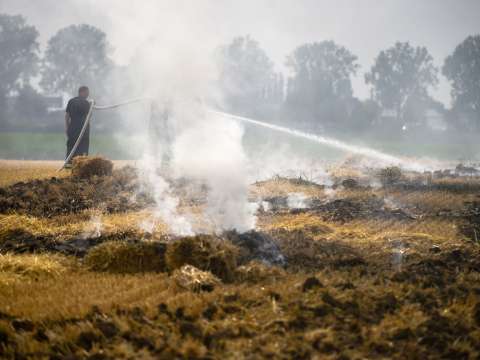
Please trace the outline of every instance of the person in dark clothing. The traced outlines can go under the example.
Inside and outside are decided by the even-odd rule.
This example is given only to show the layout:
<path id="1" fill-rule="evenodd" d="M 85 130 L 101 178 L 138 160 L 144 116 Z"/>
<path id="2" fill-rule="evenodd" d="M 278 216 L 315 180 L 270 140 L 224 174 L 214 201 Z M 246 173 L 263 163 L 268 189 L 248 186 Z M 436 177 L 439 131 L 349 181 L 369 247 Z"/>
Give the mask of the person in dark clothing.
<path id="1" fill-rule="evenodd" d="M 161 167 L 168 167 L 172 158 L 173 129 L 172 128 L 172 106 L 170 100 L 166 100 L 162 102 L 154 101 L 151 104 L 150 120 L 148 130 L 149 130 L 150 150 L 153 156 L 160 157 Z"/>
<path id="2" fill-rule="evenodd" d="M 65 123 L 67 139 L 67 158 L 72 150 L 74 145 L 78 138 L 86 120 L 91 105 L 89 101 L 87 100 L 89 95 L 89 89 L 85 86 L 81 86 L 78 91 L 78 96 L 69 100 L 66 110 L 65 119 Z M 71 157 L 70 162 L 73 157 L 81 155 L 88 155 L 89 147 L 89 141 L 90 125 L 88 125 L 84 134 L 73 156 Z"/>

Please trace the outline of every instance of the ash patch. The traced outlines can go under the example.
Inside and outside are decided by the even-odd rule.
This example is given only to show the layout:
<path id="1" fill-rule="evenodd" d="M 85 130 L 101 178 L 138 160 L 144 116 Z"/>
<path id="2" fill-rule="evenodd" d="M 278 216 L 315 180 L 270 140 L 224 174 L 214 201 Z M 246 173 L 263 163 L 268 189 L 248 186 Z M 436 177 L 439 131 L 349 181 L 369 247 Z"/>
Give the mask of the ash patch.
<path id="1" fill-rule="evenodd" d="M 416 218 L 399 208 L 393 209 L 385 207 L 383 200 L 376 197 L 373 197 L 364 201 L 357 201 L 346 199 L 339 199 L 317 206 L 313 209 L 315 212 L 320 213 L 325 220 L 340 222 L 347 222 L 356 219 L 364 218 L 388 220 L 393 220 L 406 221 L 413 220 Z"/>
<path id="2" fill-rule="evenodd" d="M 336 199 L 329 201 L 324 199 L 301 197 L 299 201 L 292 201 L 292 195 L 287 196 L 266 197 L 262 201 L 268 204 L 268 211 L 276 213 L 288 212 L 292 214 L 310 213 L 314 213 L 321 216 L 324 220 L 345 223 L 357 219 L 374 219 L 387 220 L 408 221 L 417 219 L 412 215 L 400 208 L 386 205 L 385 200 L 374 195 L 359 199 L 349 199 L 351 198 Z M 299 206 L 291 206 L 296 203 Z M 298 200 L 297 196 L 293 199 Z"/>
<path id="3" fill-rule="evenodd" d="M 23 229 L 12 229 L 0 233 L 0 253 L 6 253 L 10 252 L 19 254 L 22 253 L 32 253 L 53 252 L 82 257 L 92 248 L 104 242 L 115 240 L 120 240 L 130 242 L 137 242 L 140 236 L 132 232 L 117 233 L 110 235 L 104 235 L 97 237 L 88 238 L 82 237 L 76 237 L 63 240 L 51 235 L 35 235 Z"/>
<path id="4" fill-rule="evenodd" d="M 375 219 L 388 220 L 409 221 L 416 218 L 402 209 L 385 206 L 385 201 L 375 196 L 368 197 L 370 198 L 360 200 L 346 199 L 337 199 L 327 202 L 316 199 L 310 201 L 311 206 L 307 208 L 301 208 L 291 209 L 290 213 L 294 214 L 305 213 L 314 213 L 320 215 L 324 220 L 345 223 L 357 219 Z"/>
<path id="5" fill-rule="evenodd" d="M 268 211 L 277 212 L 286 210 L 290 209 L 294 211 L 297 209 L 308 209 L 314 206 L 316 199 L 309 198 L 302 193 L 292 193 L 287 196 L 274 196 L 266 197 L 262 199 L 262 203 L 266 203 Z"/>
<path id="6" fill-rule="evenodd" d="M 238 233 L 235 231 L 226 232 L 224 236 L 235 245 L 241 249 L 241 253 L 239 259 L 239 264 L 244 264 L 254 260 L 258 260 L 269 265 L 285 266 L 286 262 L 285 258 L 277 244 L 271 236 L 265 233 L 252 230 L 244 233 Z"/>
<path id="7" fill-rule="evenodd" d="M 286 196 L 273 196 L 271 197 L 267 197 L 263 199 L 263 202 L 267 203 L 268 205 L 267 207 L 269 211 L 277 211 L 282 210 L 288 208 L 288 200 L 287 202 L 288 197 Z"/>

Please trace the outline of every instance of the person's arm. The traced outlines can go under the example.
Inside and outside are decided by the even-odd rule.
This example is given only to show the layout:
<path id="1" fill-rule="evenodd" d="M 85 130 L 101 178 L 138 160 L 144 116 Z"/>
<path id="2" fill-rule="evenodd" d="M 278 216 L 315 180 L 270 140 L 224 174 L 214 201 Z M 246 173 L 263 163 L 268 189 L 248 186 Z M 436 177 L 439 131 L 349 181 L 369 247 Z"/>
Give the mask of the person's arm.
<path id="1" fill-rule="evenodd" d="M 68 137 L 68 130 L 70 126 L 71 122 L 70 112 L 71 108 L 71 100 L 70 100 L 67 105 L 65 115 L 65 132 Z"/>
<path id="2" fill-rule="evenodd" d="M 70 126 L 70 122 L 71 122 L 70 116 L 68 112 L 66 112 L 65 115 L 65 132 L 68 136 L 68 130 Z"/>

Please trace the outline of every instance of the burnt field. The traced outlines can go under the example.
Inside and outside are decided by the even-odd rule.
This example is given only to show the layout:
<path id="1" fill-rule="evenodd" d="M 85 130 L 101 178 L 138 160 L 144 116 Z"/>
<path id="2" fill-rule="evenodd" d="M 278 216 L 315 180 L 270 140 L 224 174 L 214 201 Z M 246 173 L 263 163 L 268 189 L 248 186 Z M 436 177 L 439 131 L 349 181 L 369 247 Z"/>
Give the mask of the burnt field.
<path id="1" fill-rule="evenodd" d="M 8 359 L 44 359 L 231 358 L 307 358 L 357 359 L 364 358 L 445 358 L 472 359 L 480 356 L 480 177 L 473 173 L 462 177 L 453 173 L 405 173 L 391 167 L 380 171 L 349 166 L 330 167 L 329 174 L 334 184 L 327 187 L 301 179 L 275 178 L 250 185 L 250 200 L 259 204 L 256 229 L 245 233 L 229 231 L 214 234 L 201 217 L 208 188 L 185 180 L 171 182 L 172 191 L 180 198 L 179 211 L 198 216 L 195 236 L 173 236 L 165 223 L 151 220 L 153 198 L 140 182 L 134 167 L 123 167 L 83 173 L 73 178 L 65 171 L 60 178 L 51 164 L 1 163 L 0 176 L 0 357 Z"/>

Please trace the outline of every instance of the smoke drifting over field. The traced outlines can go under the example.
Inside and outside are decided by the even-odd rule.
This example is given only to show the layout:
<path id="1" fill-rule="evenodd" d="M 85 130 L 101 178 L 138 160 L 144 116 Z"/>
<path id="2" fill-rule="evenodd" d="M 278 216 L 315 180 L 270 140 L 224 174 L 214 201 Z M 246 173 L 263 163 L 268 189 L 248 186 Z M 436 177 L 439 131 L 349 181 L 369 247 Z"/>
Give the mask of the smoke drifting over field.
<path id="1" fill-rule="evenodd" d="M 113 39 L 122 39 L 130 45 L 123 49 L 123 55 L 130 58 L 123 74 L 113 77 L 112 84 L 118 84 L 120 89 L 128 89 L 118 96 L 148 96 L 150 100 L 161 104 L 168 103 L 172 142 L 170 166 L 166 173 L 161 171 L 161 160 L 169 150 L 163 142 L 164 134 L 152 134 L 152 130 L 147 127 L 149 114 L 148 104 L 141 109 L 125 110 L 123 118 L 128 127 L 143 128 L 136 133 L 142 134 L 134 146 L 141 146 L 143 154 L 139 166 L 147 187 L 153 191 L 157 206 L 154 214 L 169 225 L 173 233 L 185 235 L 193 232 L 187 216 L 178 215 L 178 202 L 164 177 L 186 178 L 204 183 L 208 187 L 207 204 L 204 215 L 217 231 L 236 228 L 242 232 L 255 226 L 254 209 L 248 202 L 247 195 L 248 185 L 246 169 L 247 159 L 242 146 L 242 128 L 234 122 L 219 118 L 204 111 L 202 99 L 207 98 L 212 102 L 221 103 L 221 95 L 214 86 L 218 74 L 210 50 L 214 48 L 210 41 L 215 33 L 199 28 L 193 32 L 194 23 L 200 24 L 209 20 L 204 4 L 201 8 L 193 3 L 160 3 L 156 1 L 145 1 L 134 7 L 112 1 L 96 5 L 108 12 L 110 31 Z M 126 74 L 128 79 L 128 86 L 124 85 Z M 154 138 L 160 136 L 156 144 Z"/>
<path id="2" fill-rule="evenodd" d="M 90 359 L 155 358 L 176 359 L 273 358 L 399 359 L 403 358 L 480 359 L 480 112 L 470 115 L 448 105 L 430 91 L 437 83 L 436 72 L 447 54 L 454 66 L 476 69 L 460 78 L 476 85 L 480 111 L 480 36 L 470 37 L 473 21 L 479 32 L 480 0 L 296 0 L 0 0 L 0 359 L 46 358 Z M 89 125 L 82 113 L 93 110 L 89 156 L 75 156 L 70 170 L 57 171 L 64 154 L 64 128 L 69 142 L 80 139 L 70 128 Z M 60 97 L 71 98 L 82 84 L 90 86 L 93 108 L 80 98 L 69 103 L 67 117 Z M 361 76 L 372 95 L 368 100 L 355 83 Z M 57 100 L 58 107 L 39 106 L 41 100 Z M 31 65 L 43 70 L 24 78 Z M 24 103 L 41 110 L 25 113 Z M 18 70 L 17 63 L 37 57 Z M 3 148 L 26 148 L 9 151 L 8 161 Z M 46 115 L 42 121 L 36 114 L 43 109 Z M 41 149 L 58 149 L 53 155 Z"/>
<path id="3" fill-rule="evenodd" d="M 198 121 L 180 134 L 174 146 L 174 167 L 179 175 L 201 180 L 207 185 L 208 190 L 206 215 L 215 228 L 223 230 L 235 228 L 240 231 L 245 231 L 254 227 L 255 223 L 254 213 L 256 209 L 254 204 L 248 203 L 248 188 L 247 159 L 242 144 L 243 129 L 237 124 L 212 115 L 202 111 L 198 116 Z"/>
<path id="4" fill-rule="evenodd" d="M 123 148 L 137 150 L 141 155 L 140 170 L 147 188 L 153 191 L 157 206 L 153 214 L 169 224 L 174 233 L 189 234 L 193 231 L 187 214 L 179 215 L 178 203 L 165 177 L 185 178 L 204 183 L 208 189 L 205 217 L 218 230 L 235 228 L 242 231 L 252 228 L 255 223 L 255 205 L 248 201 L 248 183 L 277 174 L 305 177 L 323 184 L 331 185 L 331 181 L 322 164 L 308 160 L 292 147 L 279 146 L 280 141 L 269 143 L 259 138 L 256 142 L 266 145 L 252 158 L 245 148 L 241 140 L 245 129 L 237 121 L 207 112 L 204 104 L 214 104 L 221 108 L 224 100 L 223 95 L 216 84 L 220 74 L 213 54 L 217 46 L 231 40 L 232 36 L 245 34 L 251 31 L 277 63 L 276 70 L 283 69 L 285 54 L 303 42 L 322 41 L 332 38 L 359 54 L 360 65 L 366 67 L 378 50 L 398 40 L 404 41 L 403 27 L 392 26 L 391 39 L 386 36 L 374 45 L 362 39 L 373 40 L 372 31 L 377 37 L 377 29 L 385 17 L 408 18 L 407 5 L 382 4 L 380 12 L 374 7 L 355 5 L 344 0 L 333 6 L 328 2 L 302 2 L 302 6 L 294 7 L 290 2 L 278 1 L 275 7 L 264 2 L 220 3 L 212 1 L 165 1 L 145 0 L 135 4 L 128 1 L 100 0 L 70 0 L 59 6 L 62 20 L 55 19 L 57 28 L 74 23 L 90 23 L 104 30 L 113 47 L 110 56 L 117 66 L 105 85 L 111 101 L 140 97 L 149 97 L 145 104 L 122 108 L 120 113 L 124 127 L 137 135 L 120 141 Z M 407 161 L 366 146 L 356 146 L 347 141 L 288 129 L 301 121 L 293 115 L 287 127 L 269 124 L 267 131 L 285 129 L 284 133 L 337 148 L 345 152 L 359 153 L 374 159 L 377 166 L 396 164 L 417 170 L 435 167 L 430 164 Z M 156 141 L 148 122 L 150 115 L 150 101 L 169 104 L 172 136 L 171 154 L 161 138 Z M 40 17 L 55 18 L 37 5 L 19 0 L 16 5 L 12 3 L 6 9 L 22 13 L 37 22 Z M 366 91 L 358 87 L 358 78 L 352 74 L 353 91 L 364 99 Z M 170 167 L 167 172 L 161 170 L 161 160 L 168 151 L 171 156 Z M 362 32 L 353 31 L 349 17 L 357 16 Z M 445 56 L 452 46 L 444 46 L 443 41 L 441 50 L 434 46 L 433 52 Z M 420 6 L 419 13 L 438 8 L 430 4 Z M 326 29 L 306 26 L 312 21 L 322 24 Z M 321 21 L 310 10 L 322 8 Z M 448 41 L 456 43 L 461 39 L 450 37 Z M 41 24 L 51 32 L 51 25 Z M 316 160 L 326 154 L 315 154 Z M 148 229 L 152 225 L 145 222 L 144 227 Z M 462 31 L 470 31 L 469 24 Z M 432 44 L 439 44 L 431 39 Z"/>

